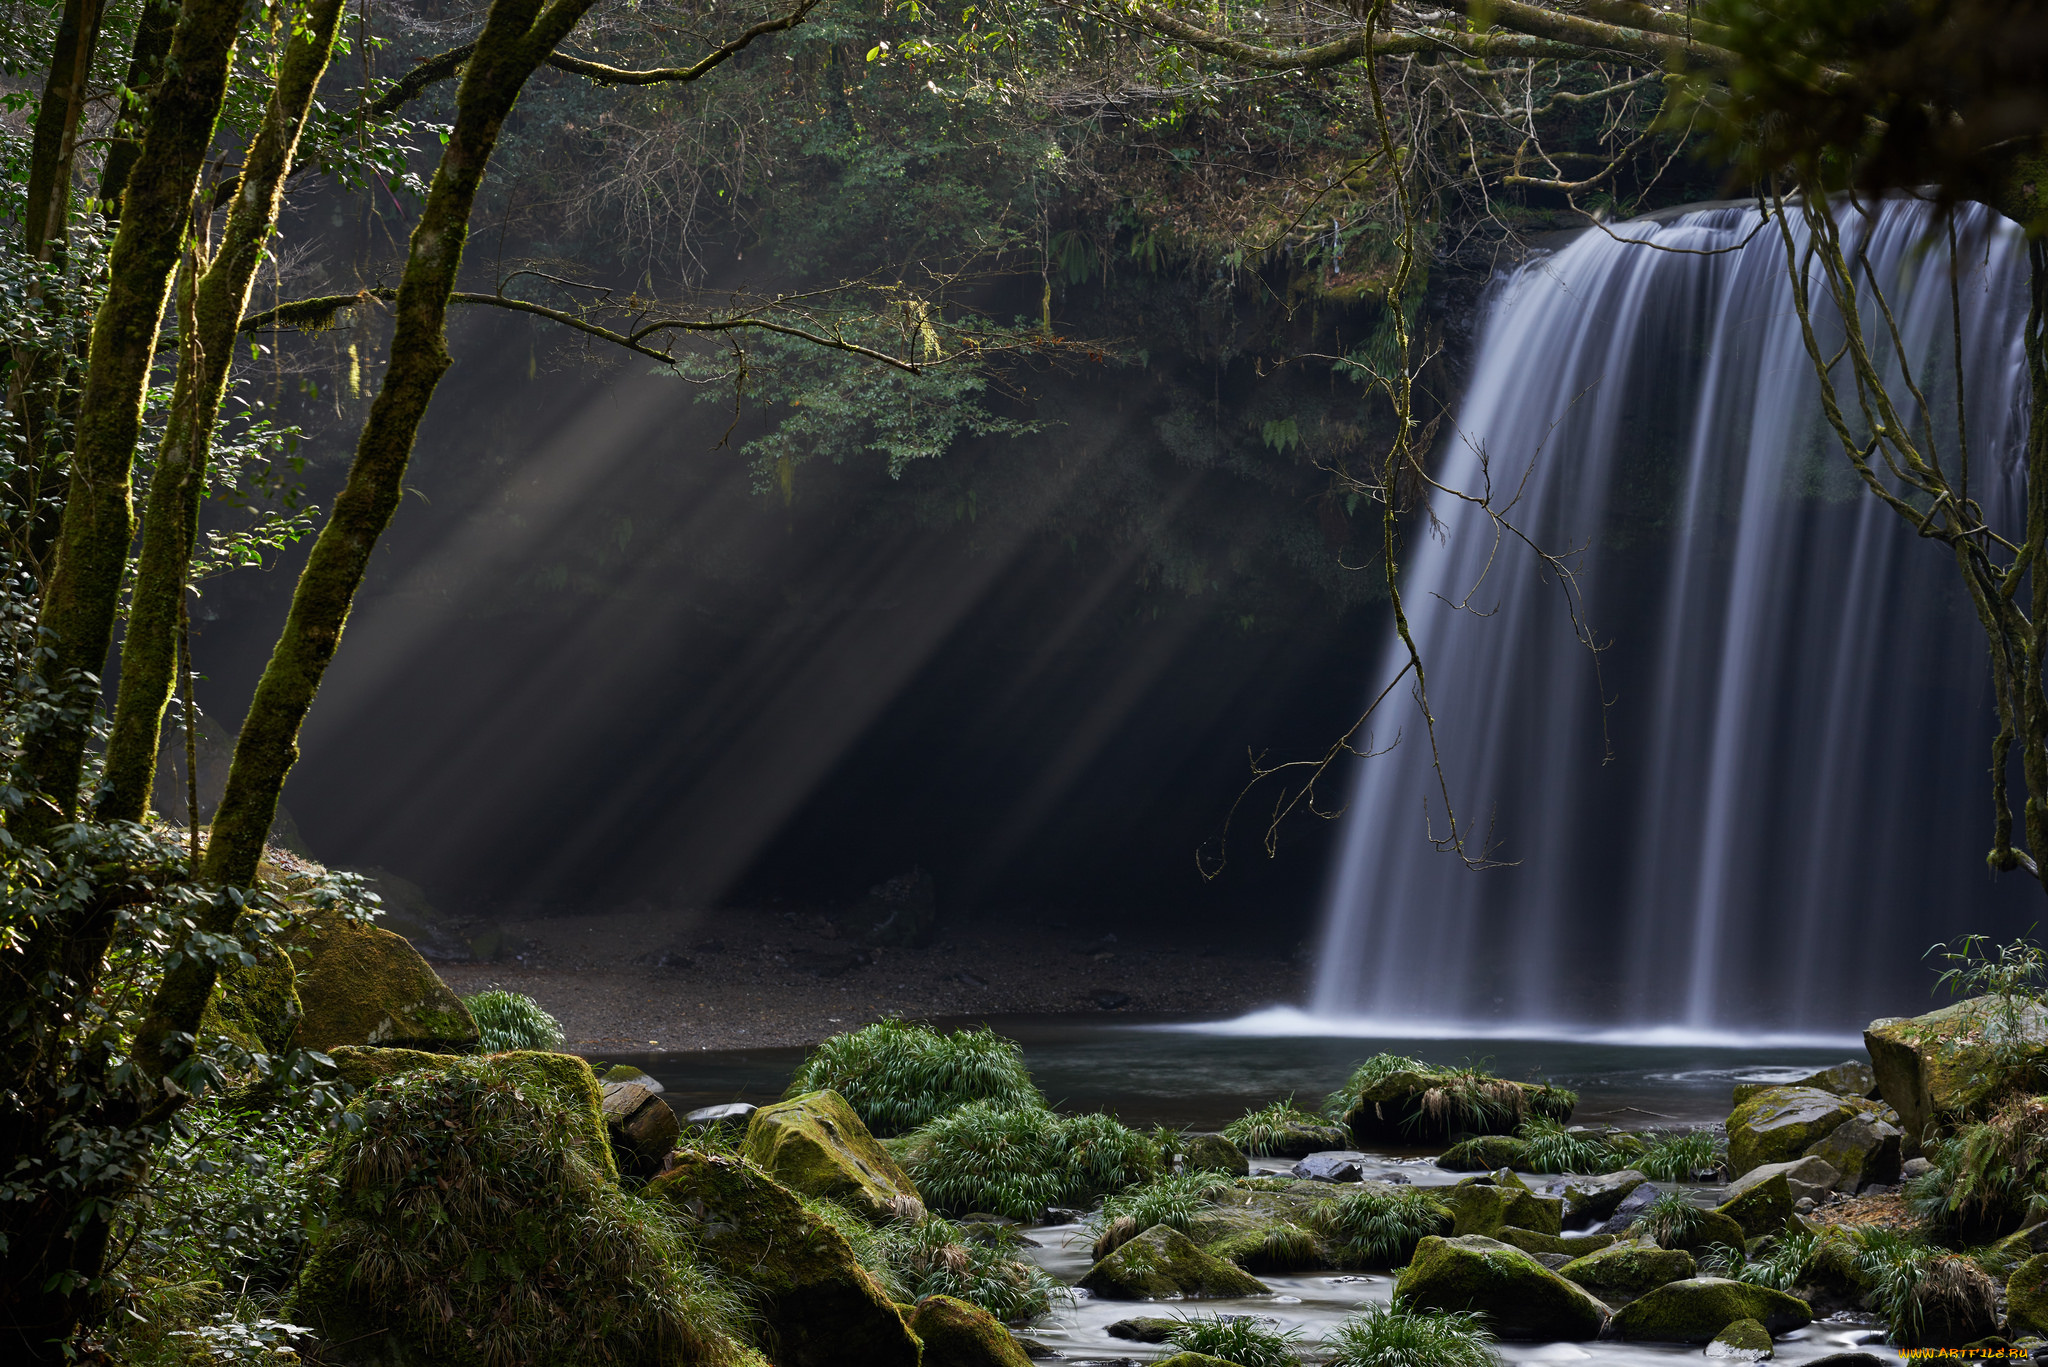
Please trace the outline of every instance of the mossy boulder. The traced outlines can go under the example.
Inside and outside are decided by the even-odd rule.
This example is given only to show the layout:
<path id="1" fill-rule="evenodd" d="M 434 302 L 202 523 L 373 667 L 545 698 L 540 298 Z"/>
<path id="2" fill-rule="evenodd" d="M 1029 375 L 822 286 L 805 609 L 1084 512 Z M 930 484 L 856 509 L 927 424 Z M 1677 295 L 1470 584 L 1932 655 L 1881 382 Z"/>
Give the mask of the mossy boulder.
<path id="1" fill-rule="evenodd" d="M 1542 1234 L 1557 1235 L 1563 1231 L 1563 1199 L 1536 1195 L 1525 1188 L 1504 1186 L 1490 1182 L 1468 1181 L 1432 1193 L 1454 1215 L 1453 1236 L 1476 1235 L 1491 1237 L 1507 1225 Z"/>
<path id="2" fill-rule="evenodd" d="M 1453 1146 L 1437 1159 L 1437 1165 L 1447 1170 L 1462 1172 L 1485 1172 L 1500 1169 L 1525 1169 L 1529 1163 L 1528 1146 L 1525 1141 L 1506 1135 L 1484 1135 L 1461 1141 Z"/>
<path id="3" fill-rule="evenodd" d="M 1978 996 L 1914 1018 L 1886 1018 L 1871 1022 L 1864 1035 L 1881 1096 L 1899 1113 L 1905 1157 L 1919 1156 L 1923 1143 L 1963 1121 L 1977 1119 L 2012 1085 L 2003 1064 L 2014 1061 L 2035 1071 L 2048 1065 L 2048 1011 L 2032 1002 L 2006 1004 L 1994 998 Z"/>
<path id="4" fill-rule="evenodd" d="M 1447 1144 L 1457 1135 L 1512 1134 L 1531 1116 L 1565 1122 L 1576 1104 L 1576 1094 L 1567 1089 L 1540 1084 L 1521 1083 L 1464 1071 L 1401 1069 L 1363 1089 L 1347 1110 L 1343 1123 L 1358 1144 Z"/>
<path id="5" fill-rule="evenodd" d="M 947 1295 L 930 1295 L 918 1300 L 909 1326 L 923 1345 L 922 1367 L 1029 1367 L 1030 1358 L 1002 1323 L 977 1306 Z"/>
<path id="6" fill-rule="evenodd" d="M 290 955 L 281 949 L 271 948 L 254 957 L 254 963 L 236 965 L 221 973 L 200 1021 L 202 1037 L 221 1037 L 252 1053 L 280 1055 L 291 1049 L 304 1010 L 296 986 L 297 975 Z"/>
<path id="7" fill-rule="evenodd" d="M 1158 1344 L 1167 1342 L 1171 1335 L 1184 1322 L 1179 1319 L 1155 1316 L 1137 1316 L 1110 1323 L 1104 1331 L 1109 1337 L 1134 1342 Z"/>
<path id="8" fill-rule="evenodd" d="M 1610 1306 L 1621 1307 L 1661 1286 L 1695 1277 L 1698 1269 L 1691 1254 L 1683 1250 L 1668 1250 L 1641 1242 L 1618 1243 L 1574 1260 L 1558 1270 L 1560 1276 L 1583 1287 Z"/>
<path id="9" fill-rule="evenodd" d="M 1184 1166 L 1191 1171 L 1213 1171 L 1235 1176 L 1244 1176 L 1250 1173 L 1249 1159 L 1228 1139 L 1216 1134 L 1196 1135 L 1188 1141 L 1183 1157 Z"/>
<path id="10" fill-rule="evenodd" d="M 1836 1128 L 1873 1108 L 1871 1103 L 1812 1088 L 1782 1087 L 1762 1091 L 1737 1107 L 1727 1120 L 1729 1169 L 1735 1177 L 1763 1165 L 1795 1160 Z"/>
<path id="11" fill-rule="evenodd" d="M 1812 1311 L 1805 1301 L 1779 1290 L 1721 1278 L 1700 1277 L 1668 1283 L 1648 1292 L 1614 1314 L 1610 1333 L 1626 1341 L 1707 1343 L 1728 1326 L 1742 1319 L 1756 1320 L 1774 1335 L 1803 1327 L 1812 1321 Z"/>
<path id="12" fill-rule="evenodd" d="M 1393 1304 L 1407 1310 L 1482 1311 L 1496 1334 L 1506 1339 L 1585 1340 L 1597 1337 L 1609 1313 L 1605 1305 L 1582 1287 L 1562 1278 L 1527 1253 L 1497 1240 L 1474 1236 L 1446 1238 L 1431 1236 L 1421 1240 L 1407 1268 L 1398 1275 Z"/>
<path id="13" fill-rule="evenodd" d="M 1842 1063 L 1815 1072 L 1801 1078 L 1778 1082 L 1736 1084 L 1733 1090 L 1733 1102 L 1738 1106 L 1761 1092 L 1777 1087 L 1806 1087 L 1861 1098 L 1868 1098 L 1875 1093 L 1877 1086 L 1875 1071 L 1869 1062 L 1846 1060 Z"/>
<path id="14" fill-rule="evenodd" d="M 1279 1128 L 1275 1134 L 1264 1146 L 1259 1156 L 1279 1157 L 1300 1159 L 1314 1153 L 1345 1149 L 1351 1142 L 1349 1134 L 1337 1125 L 1319 1125 L 1290 1122 Z"/>
<path id="15" fill-rule="evenodd" d="M 844 1238 L 829 1224 L 808 1212 L 795 1193 L 746 1160 L 683 1150 L 674 1157 L 670 1170 L 647 1185 L 645 1196 L 678 1213 L 691 1228 L 702 1255 L 747 1297 L 759 1318 L 759 1344 L 779 1367 L 918 1367 L 919 1344 L 886 1293 L 862 1267 Z"/>
<path id="16" fill-rule="evenodd" d="M 1532 1254 L 1559 1254 L 1574 1258 L 1585 1256 L 1616 1243 L 1615 1236 L 1601 1235 L 1559 1236 L 1541 1233 L 1512 1226 L 1502 1226 L 1493 1237 Z"/>
<path id="17" fill-rule="evenodd" d="M 1741 1229 L 1745 1240 L 1781 1233 L 1794 1215 L 1794 1199 L 1789 1183 L 1783 1173 L 1774 1173 L 1767 1180 L 1752 1185 L 1715 1208 L 1718 1213 L 1733 1220 Z"/>
<path id="18" fill-rule="evenodd" d="M 1160 1300 L 1178 1298 L 1239 1297 L 1269 1293 L 1269 1288 L 1236 1265 L 1208 1254 L 1184 1234 L 1169 1226 L 1158 1225 L 1144 1231 L 1095 1263 L 1077 1285 L 1101 1298 L 1116 1300 Z"/>
<path id="19" fill-rule="evenodd" d="M 366 1045 L 454 1053 L 467 1053 L 480 1045 L 480 1034 L 467 1008 L 405 938 L 374 926 L 352 924 L 339 914 L 307 917 L 286 943 L 296 972 L 295 986 L 302 1009 L 294 1042 L 298 1047 L 326 1052 L 343 1045 Z"/>
<path id="20" fill-rule="evenodd" d="M 836 1091 L 809 1092 L 754 1112 L 741 1149 L 745 1156 L 778 1181 L 807 1196 L 835 1199 L 878 1220 L 905 1212 L 907 1202 L 919 1202 L 916 1187 Z"/>
<path id="21" fill-rule="evenodd" d="M 1564 1185 L 1565 1221 L 1572 1226 L 1581 1226 L 1609 1218 L 1629 1195 L 1648 1181 L 1645 1174 L 1634 1169 L 1624 1169 L 1612 1173 L 1569 1178 Z"/>
<path id="22" fill-rule="evenodd" d="M 1714 1209 L 1699 1209 L 1693 1220 L 1683 1231 L 1668 1235 L 1660 1241 L 1665 1247 L 1678 1249 L 1697 1254 L 1714 1247 L 1730 1247 L 1739 1250 L 1745 1246 L 1747 1239 L 1742 1226 L 1728 1215 Z"/>
<path id="23" fill-rule="evenodd" d="M 2020 1263 L 2011 1273 L 2006 1284 L 2008 1332 L 2013 1335 L 2040 1335 L 2048 1338 L 2048 1254 L 2037 1254 Z"/>
<path id="24" fill-rule="evenodd" d="M 1823 1160 L 1838 1172 L 1837 1189 L 1852 1194 L 1869 1184 L 1893 1185 L 1900 1180 L 1903 1158 L 1903 1134 L 1899 1128 L 1873 1115 L 1859 1115 L 1842 1124 L 1806 1149 L 1805 1156 Z"/>
<path id="25" fill-rule="evenodd" d="M 1734 1322 L 1720 1331 L 1707 1346 L 1704 1356 L 1743 1362 L 1755 1362 L 1773 1358 L 1774 1351 L 1771 1333 L 1755 1319 L 1743 1319 Z"/>
<path id="26" fill-rule="evenodd" d="M 1794 1203 L 1801 1198 L 1824 1199 L 1840 1180 L 1840 1173 L 1822 1158 L 1803 1156 L 1791 1162 L 1762 1165 L 1751 1169 L 1730 1183 L 1726 1193 L 1727 1201 L 1731 1202 L 1754 1188 L 1781 1176 L 1787 1184 Z"/>

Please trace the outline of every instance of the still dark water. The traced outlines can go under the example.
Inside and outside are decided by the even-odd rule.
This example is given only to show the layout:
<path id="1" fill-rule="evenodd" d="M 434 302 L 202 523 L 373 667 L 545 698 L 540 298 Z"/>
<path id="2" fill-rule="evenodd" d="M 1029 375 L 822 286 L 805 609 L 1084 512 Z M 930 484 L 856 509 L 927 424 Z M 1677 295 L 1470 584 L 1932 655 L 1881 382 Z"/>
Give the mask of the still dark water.
<path id="1" fill-rule="evenodd" d="M 1345 1080 L 1353 1064 L 1377 1052 L 1395 1052 L 1439 1064 L 1479 1064 L 1508 1079 L 1551 1081 L 1581 1092 L 1578 1121 L 1632 1126 L 1713 1123 L 1727 1117 L 1734 1082 L 1783 1079 L 1860 1054 L 1861 1049 L 1536 1040 L 1289 1037 L 1211 1033 L 1195 1022 L 1127 1018 L 1111 1024 L 1065 1016 L 996 1016 L 932 1022 L 943 1029 L 985 1024 L 1019 1043 L 1039 1088 L 1062 1110 L 1110 1110 L 1129 1124 L 1218 1128 L 1244 1111 L 1290 1095 L 1311 1111 Z M 593 1061 L 632 1063 L 661 1080 L 677 1110 L 735 1100 L 761 1103 L 780 1097 L 804 1049 L 593 1054 Z"/>

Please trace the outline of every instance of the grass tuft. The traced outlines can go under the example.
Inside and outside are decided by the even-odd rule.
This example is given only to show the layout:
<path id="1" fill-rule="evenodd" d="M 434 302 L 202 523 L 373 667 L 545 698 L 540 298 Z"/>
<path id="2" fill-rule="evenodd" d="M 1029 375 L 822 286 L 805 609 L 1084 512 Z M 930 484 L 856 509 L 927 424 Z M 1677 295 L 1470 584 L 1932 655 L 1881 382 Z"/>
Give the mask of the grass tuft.
<path id="1" fill-rule="evenodd" d="M 1049 1206 L 1078 1204 L 1156 1176 L 1161 1165 L 1158 1147 L 1147 1137 L 1099 1113 L 1066 1118 L 1042 1107 L 1004 1109 L 991 1102 L 974 1102 L 936 1118 L 891 1146 L 929 1206 L 950 1215 L 982 1212 L 1035 1222 Z"/>
<path id="2" fill-rule="evenodd" d="M 1008 1111 L 1043 1107 L 1044 1101 L 1030 1077 L 1017 1044 L 984 1029 L 941 1034 L 924 1025 L 889 1019 L 824 1040 L 797 1066 L 785 1096 L 827 1088 L 842 1094 L 872 1133 L 880 1137 L 900 1136 L 962 1105 L 986 1101 Z"/>
<path id="3" fill-rule="evenodd" d="M 1479 1313 L 1403 1309 L 1389 1305 L 1369 1305 L 1343 1322 L 1325 1341 L 1324 1347 L 1333 1353 L 1327 1367 L 1497 1367 L 1500 1361 L 1494 1351 L 1495 1339 Z"/>
<path id="4" fill-rule="evenodd" d="M 1155 1225 L 1166 1225 L 1185 1233 L 1194 1219 L 1210 1204 L 1212 1195 L 1235 1189 L 1235 1179 L 1215 1172 L 1194 1172 L 1163 1175 L 1107 1197 L 1089 1223 L 1098 1234 L 1095 1256 L 1099 1259 L 1118 1246 Z"/>
<path id="5" fill-rule="evenodd" d="M 530 997 L 516 992 L 493 989 L 463 998 L 476 1024 L 481 1037 L 478 1051 L 488 1054 L 519 1050 L 558 1051 L 564 1046 L 565 1036 L 560 1022 Z"/>
<path id="6" fill-rule="evenodd" d="M 1292 1130 L 1304 1128 L 1327 1130 L 1330 1123 L 1323 1117 L 1297 1109 L 1291 1097 L 1259 1109 L 1247 1111 L 1245 1115 L 1225 1126 L 1221 1134 L 1247 1156 L 1269 1157 L 1274 1155 Z"/>
<path id="7" fill-rule="evenodd" d="M 1648 1237 L 1662 1249 L 1690 1248 L 1695 1242 L 1706 1221 L 1706 1212 L 1678 1193 L 1668 1192 L 1658 1196 L 1629 1227 L 1631 1237 Z"/>
<path id="8" fill-rule="evenodd" d="M 828 1200 L 806 1199 L 804 1205 L 844 1236 L 864 1268 L 874 1275 L 892 1300 L 908 1304 L 928 1295 L 946 1295 L 970 1302 L 1009 1324 L 1032 1320 L 1073 1297 L 1071 1290 L 1021 1256 L 1021 1239 L 1003 1226 L 985 1225 L 963 1226 L 935 1216 L 877 1226 L 845 1206 Z"/>
<path id="9" fill-rule="evenodd" d="M 1702 1173 L 1718 1170 L 1725 1160 L 1725 1142 L 1710 1130 L 1693 1130 L 1657 1135 L 1646 1142 L 1640 1152 L 1627 1157 L 1626 1165 L 1657 1181 L 1693 1181 Z"/>
<path id="10" fill-rule="evenodd" d="M 1400 1188 L 1390 1192 L 1372 1188 L 1349 1191 L 1316 1209 L 1313 1226 L 1323 1235 L 1340 1265 L 1353 1268 L 1406 1266 L 1421 1238 L 1448 1233 L 1454 1223 L 1451 1211 L 1418 1188 Z"/>
<path id="11" fill-rule="evenodd" d="M 1595 1174 L 1613 1171 L 1628 1165 L 1626 1159 L 1605 1141 L 1596 1136 L 1573 1133 L 1558 1120 L 1537 1116 L 1524 1121 L 1518 1130 L 1528 1171 L 1539 1173 Z"/>
<path id="12" fill-rule="evenodd" d="M 1247 1315 L 1180 1316 L 1179 1323 L 1167 1333 L 1167 1342 L 1184 1351 L 1199 1353 L 1245 1367 L 1299 1367 L 1301 1360 L 1295 1346 L 1301 1332 L 1296 1329 L 1275 1329 L 1268 1326 L 1271 1322 Z"/>

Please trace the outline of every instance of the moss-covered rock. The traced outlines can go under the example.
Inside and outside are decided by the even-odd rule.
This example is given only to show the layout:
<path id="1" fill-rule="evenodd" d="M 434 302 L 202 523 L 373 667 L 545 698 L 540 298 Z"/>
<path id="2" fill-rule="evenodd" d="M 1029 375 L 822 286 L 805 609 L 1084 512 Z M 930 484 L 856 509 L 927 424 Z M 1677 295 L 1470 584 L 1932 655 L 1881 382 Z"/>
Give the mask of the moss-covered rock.
<path id="1" fill-rule="evenodd" d="M 1775 1173 L 1766 1180 L 1752 1185 L 1716 1208 L 1718 1213 L 1733 1220 L 1741 1229 L 1746 1240 L 1781 1233 L 1794 1215 L 1794 1198 L 1784 1173 Z"/>
<path id="2" fill-rule="evenodd" d="M 1812 1088 L 1779 1087 L 1760 1092 L 1736 1108 L 1727 1121 L 1729 1167 L 1732 1175 L 1739 1176 L 1758 1166 L 1795 1160 L 1842 1124 L 1874 1108 L 1871 1103 Z"/>
<path id="3" fill-rule="evenodd" d="M 903 1212 L 906 1201 L 919 1201 L 916 1187 L 837 1092 L 827 1090 L 808 1093 L 755 1111 L 743 1142 L 743 1154 L 778 1181 L 803 1194 L 837 1200 L 878 1219 Z"/>
<path id="4" fill-rule="evenodd" d="M 1707 1346 L 1704 1356 L 1743 1362 L 1755 1362 L 1773 1358 L 1774 1352 L 1771 1333 L 1755 1319 L 1743 1319 L 1734 1322 L 1720 1331 Z"/>
<path id="5" fill-rule="evenodd" d="M 1903 1134 L 1899 1128 L 1872 1115 L 1859 1115 L 1842 1124 L 1806 1149 L 1805 1156 L 1822 1159 L 1838 1172 L 1837 1189 L 1852 1194 L 1868 1184 L 1892 1185 L 1899 1182 L 1903 1160 Z"/>
<path id="6" fill-rule="evenodd" d="M 1212 1171 L 1234 1176 L 1244 1176 L 1250 1173 L 1249 1159 L 1230 1141 L 1219 1134 L 1194 1135 L 1187 1143 L 1183 1157 L 1186 1168 L 1192 1171 Z"/>
<path id="7" fill-rule="evenodd" d="M 932 1295 L 919 1299 L 909 1326 L 923 1344 L 922 1367 L 1029 1367 L 1030 1358 L 1003 1324 L 977 1306 L 950 1296 Z"/>
<path id="8" fill-rule="evenodd" d="M 1238 1297 L 1268 1293 L 1269 1288 L 1236 1265 L 1210 1255 L 1178 1230 L 1162 1225 L 1150 1228 L 1095 1263 L 1078 1284 L 1100 1298 L 1118 1300 L 1159 1300 L 1177 1298 Z"/>
<path id="9" fill-rule="evenodd" d="M 286 944 L 296 972 L 295 986 L 302 1009 L 294 1042 L 298 1047 L 328 1052 L 342 1045 L 368 1045 L 460 1054 L 477 1048 L 481 1037 L 467 1008 L 404 937 L 373 926 L 353 925 L 337 914 L 304 919 Z"/>
<path id="10" fill-rule="evenodd" d="M 303 1011 L 296 984 L 297 975 L 290 955 L 275 947 L 256 957 L 254 964 L 237 965 L 221 973 L 200 1021 L 201 1036 L 221 1037 L 250 1052 L 281 1055 L 291 1048 Z"/>
<path id="11" fill-rule="evenodd" d="M 1614 1314 L 1611 1331 L 1614 1336 L 1630 1341 L 1707 1343 L 1729 1325 L 1743 1319 L 1756 1320 L 1772 1334 L 1782 1334 L 1810 1323 L 1813 1317 L 1808 1304 L 1789 1293 L 1723 1278 L 1691 1278 L 1656 1287 Z"/>
<path id="12" fill-rule="evenodd" d="M 1579 1258 L 1613 1245 L 1617 1241 L 1614 1235 L 1599 1235 L 1560 1236 L 1545 1234 L 1512 1226 L 1502 1226 L 1493 1237 L 1532 1254 L 1561 1254 L 1571 1258 Z"/>
<path id="13" fill-rule="evenodd" d="M 1318 1125 L 1290 1122 L 1279 1128 L 1263 1147 L 1262 1156 L 1300 1159 L 1314 1153 L 1345 1149 L 1352 1141 L 1347 1131 L 1336 1125 Z"/>
<path id="14" fill-rule="evenodd" d="M 1484 1135 L 1461 1141 L 1453 1146 L 1437 1159 L 1437 1165 L 1447 1170 L 1462 1172 L 1486 1172 L 1504 1168 L 1511 1169 L 1527 1168 L 1529 1163 L 1528 1147 L 1525 1141 L 1506 1135 Z"/>
<path id="15" fill-rule="evenodd" d="M 2037 1254 L 2020 1263 L 2009 1276 L 2006 1285 L 2008 1332 L 2016 1336 L 2032 1334 L 2048 1337 L 2048 1254 Z"/>
<path id="16" fill-rule="evenodd" d="M 1733 1103 L 1737 1106 L 1766 1090 L 1785 1086 L 1813 1088 L 1846 1096 L 1869 1098 L 1877 1089 L 1875 1070 L 1867 1061 L 1847 1060 L 1842 1063 L 1815 1072 L 1801 1078 L 1777 1082 L 1737 1084 L 1733 1090 Z"/>
<path id="17" fill-rule="evenodd" d="M 1178 1319 L 1156 1316 L 1136 1316 L 1111 1323 L 1104 1331 L 1110 1337 L 1127 1341 L 1151 1344 L 1165 1343 L 1182 1322 Z"/>
<path id="18" fill-rule="evenodd" d="M 1484 1312 L 1494 1333 L 1509 1339 L 1582 1340 L 1597 1337 L 1609 1313 L 1605 1305 L 1581 1286 L 1561 1278 L 1529 1254 L 1497 1240 L 1472 1236 L 1448 1238 L 1431 1237 L 1421 1240 L 1413 1258 L 1397 1279 L 1393 1303 L 1404 1309 Z"/>
<path id="19" fill-rule="evenodd" d="M 1960 1121 L 1980 1118 L 2013 1081 L 2000 1070 L 2001 1057 L 2015 1060 L 2034 1071 L 2048 1064 L 2048 1011 L 2034 1003 L 2015 1003 L 2010 1009 L 1993 998 L 1979 996 L 1915 1018 L 1886 1018 L 1871 1022 L 1864 1035 L 1880 1094 L 1899 1114 L 1905 1157 L 1917 1157 L 1925 1140 L 1946 1131 Z"/>
<path id="20" fill-rule="evenodd" d="M 1255 1274 L 1274 1273 L 1278 1274 L 1335 1267 L 1336 1261 L 1326 1242 L 1313 1230 L 1285 1221 L 1268 1221 L 1201 1246 L 1205 1252 Z"/>
<path id="21" fill-rule="evenodd" d="M 1470 1181 L 1433 1193 L 1454 1214 L 1453 1236 L 1476 1235 L 1491 1237 L 1507 1225 L 1541 1234 L 1558 1235 L 1563 1229 L 1563 1199 L 1536 1195 L 1523 1188 L 1502 1186 L 1491 1182 Z"/>
<path id="22" fill-rule="evenodd" d="M 1648 1181 L 1646 1175 L 1634 1169 L 1623 1169 L 1612 1173 L 1568 1178 L 1563 1189 L 1566 1222 L 1574 1227 L 1605 1220 L 1611 1216 L 1629 1195 Z"/>
<path id="23" fill-rule="evenodd" d="M 621 1169 L 646 1178 L 658 1173 L 679 1139 L 680 1125 L 673 1111 L 656 1091 L 639 1082 L 607 1081 L 602 1083 L 602 1112 L 614 1153 Z"/>
<path id="24" fill-rule="evenodd" d="M 692 1228 L 703 1255 L 748 1297 L 760 1320 L 760 1345 L 780 1367 L 829 1367 L 833 1364 L 918 1367 L 919 1344 L 882 1288 L 863 1269 L 850 1246 L 832 1226 L 808 1212 L 794 1193 L 746 1160 L 686 1151 L 676 1154 L 670 1170 L 649 1184 L 645 1196 L 679 1213 Z"/>
<path id="25" fill-rule="evenodd" d="M 1512 1081 L 1468 1071 L 1403 1068 L 1365 1087 L 1347 1109 L 1343 1122 L 1358 1144 L 1446 1144 L 1457 1134 L 1512 1134 L 1531 1116 L 1567 1121 L 1577 1101 L 1576 1094 L 1564 1088 Z"/>
<path id="26" fill-rule="evenodd" d="M 1558 1270 L 1562 1277 L 1582 1286 L 1611 1307 L 1620 1307 L 1663 1285 L 1692 1278 L 1698 1271 L 1692 1255 L 1682 1250 L 1668 1250 L 1644 1243 L 1619 1243 L 1574 1260 Z"/>
<path id="27" fill-rule="evenodd" d="M 1747 1238 L 1742 1226 L 1731 1217 L 1717 1210 L 1699 1209 L 1691 1223 L 1681 1230 L 1666 1234 L 1657 1240 L 1662 1246 L 1697 1254 L 1716 1247 L 1744 1248 Z"/>

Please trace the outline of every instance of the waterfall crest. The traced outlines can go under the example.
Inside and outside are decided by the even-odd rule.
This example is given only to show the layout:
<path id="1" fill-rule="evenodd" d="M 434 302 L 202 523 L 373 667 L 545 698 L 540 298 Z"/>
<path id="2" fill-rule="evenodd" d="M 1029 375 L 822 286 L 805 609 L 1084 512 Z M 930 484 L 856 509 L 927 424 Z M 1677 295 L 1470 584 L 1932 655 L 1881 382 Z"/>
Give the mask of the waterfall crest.
<path id="1" fill-rule="evenodd" d="M 1988 877 L 1990 701 L 1983 642 L 1950 562 L 1862 489 L 1827 429 L 1792 305 L 1782 238 L 1750 208 L 1715 208 L 1588 233 L 1499 279 L 1488 297 L 1469 384 L 1437 478 L 1457 490 L 1521 488 L 1511 516 L 1546 549 L 1585 546 L 1580 569 L 1610 705 L 1603 709 L 1593 656 L 1574 635 L 1560 584 L 1470 505 L 1438 494 L 1435 533 L 1411 531 L 1402 589 L 1428 672 L 1445 775 L 1467 841 L 1512 866 L 1476 872 L 1429 842 L 1446 825 L 1429 748 L 1404 682 L 1373 721 L 1376 757 L 1360 760 L 1328 897 L 1313 1002 L 1316 1016 L 1384 1024 L 1388 1034 L 1572 1027 L 1839 1033 L 1923 999 L 1925 947 L 1955 930 L 2024 931 L 2041 896 L 2029 879 Z M 2013 224 L 1969 207 L 1958 216 L 1963 382 L 1974 493 L 1994 516 L 2013 507 L 2024 428 L 2025 253 Z M 1947 238 L 1930 206 L 1899 200 L 1846 223 L 1883 285 L 1934 416 L 1937 450 L 1953 461 L 1956 393 Z M 1396 644 L 1365 696 L 1378 694 L 1407 658 Z"/>

